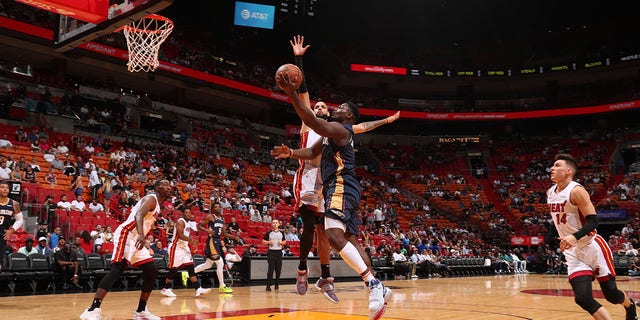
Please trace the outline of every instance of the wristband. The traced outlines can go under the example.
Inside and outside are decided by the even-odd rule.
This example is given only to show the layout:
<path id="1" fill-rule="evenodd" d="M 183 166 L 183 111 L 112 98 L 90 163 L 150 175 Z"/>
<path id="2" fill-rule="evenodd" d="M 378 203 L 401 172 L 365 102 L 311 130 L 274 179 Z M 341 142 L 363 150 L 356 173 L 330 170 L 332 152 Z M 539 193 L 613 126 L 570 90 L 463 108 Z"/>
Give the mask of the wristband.
<path id="1" fill-rule="evenodd" d="M 293 149 L 289 148 L 289 158 L 293 158 L 294 154 L 294 153 Z"/>

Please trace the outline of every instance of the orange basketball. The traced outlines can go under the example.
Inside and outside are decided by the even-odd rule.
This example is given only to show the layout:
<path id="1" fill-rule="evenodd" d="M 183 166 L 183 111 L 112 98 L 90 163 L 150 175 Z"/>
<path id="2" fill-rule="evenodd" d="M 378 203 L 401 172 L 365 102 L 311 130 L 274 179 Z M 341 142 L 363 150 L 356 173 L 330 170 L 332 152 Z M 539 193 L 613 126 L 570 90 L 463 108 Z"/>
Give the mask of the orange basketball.
<path id="1" fill-rule="evenodd" d="M 303 79 L 303 75 L 302 72 L 296 65 L 292 64 L 285 64 L 281 66 L 280 66 L 276 72 L 275 79 L 276 77 L 276 84 L 278 84 L 277 79 L 279 74 L 286 72 L 288 75 L 289 79 L 294 85 L 296 89 L 300 87 L 301 84 Z M 278 85 L 278 87 L 282 88 Z"/>

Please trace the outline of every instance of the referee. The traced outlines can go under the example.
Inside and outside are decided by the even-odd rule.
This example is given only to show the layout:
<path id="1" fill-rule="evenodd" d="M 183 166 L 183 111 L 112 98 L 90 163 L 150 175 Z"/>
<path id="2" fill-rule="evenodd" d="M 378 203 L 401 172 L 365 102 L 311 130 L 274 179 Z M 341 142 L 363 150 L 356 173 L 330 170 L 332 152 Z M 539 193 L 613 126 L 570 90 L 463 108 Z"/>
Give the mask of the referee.
<path id="1" fill-rule="evenodd" d="M 279 230 L 280 223 L 279 220 L 273 220 L 271 224 L 273 229 L 266 233 L 263 239 L 263 244 L 268 245 L 268 252 L 267 256 L 268 266 L 268 270 L 266 287 L 266 291 L 271 291 L 271 285 L 273 281 L 273 273 L 275 270 L 275 289 L 279 290 L 279 282 L 282 266 L 282 248 L 286 243 L 283 232 Z"/>

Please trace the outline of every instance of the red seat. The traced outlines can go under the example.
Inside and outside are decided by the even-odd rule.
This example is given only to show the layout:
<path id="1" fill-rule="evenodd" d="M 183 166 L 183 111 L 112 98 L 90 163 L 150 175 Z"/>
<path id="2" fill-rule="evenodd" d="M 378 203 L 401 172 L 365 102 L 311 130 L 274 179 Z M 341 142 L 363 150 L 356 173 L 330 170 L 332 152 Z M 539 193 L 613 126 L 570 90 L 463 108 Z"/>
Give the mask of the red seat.
<path id="1" fill-rule="evenodd" d="M 113 253 L 114 248 L 114 244 L 111 242 L 104 242 L 102 245 L 102 251 L 99 253 L 102 254 L 109 253 Z"/>

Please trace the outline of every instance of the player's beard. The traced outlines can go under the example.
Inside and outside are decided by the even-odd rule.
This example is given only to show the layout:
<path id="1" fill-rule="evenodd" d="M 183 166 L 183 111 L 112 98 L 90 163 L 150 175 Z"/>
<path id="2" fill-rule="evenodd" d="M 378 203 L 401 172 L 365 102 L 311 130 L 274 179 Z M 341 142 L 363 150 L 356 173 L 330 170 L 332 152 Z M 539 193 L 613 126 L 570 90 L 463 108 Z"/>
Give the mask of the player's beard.
<path id="1" fill-rule="evenodd" d="M 316 115 L 316 117 L 321 119 L 329 121 L 330 117 L 331 116 L 321 115 Z"/>

